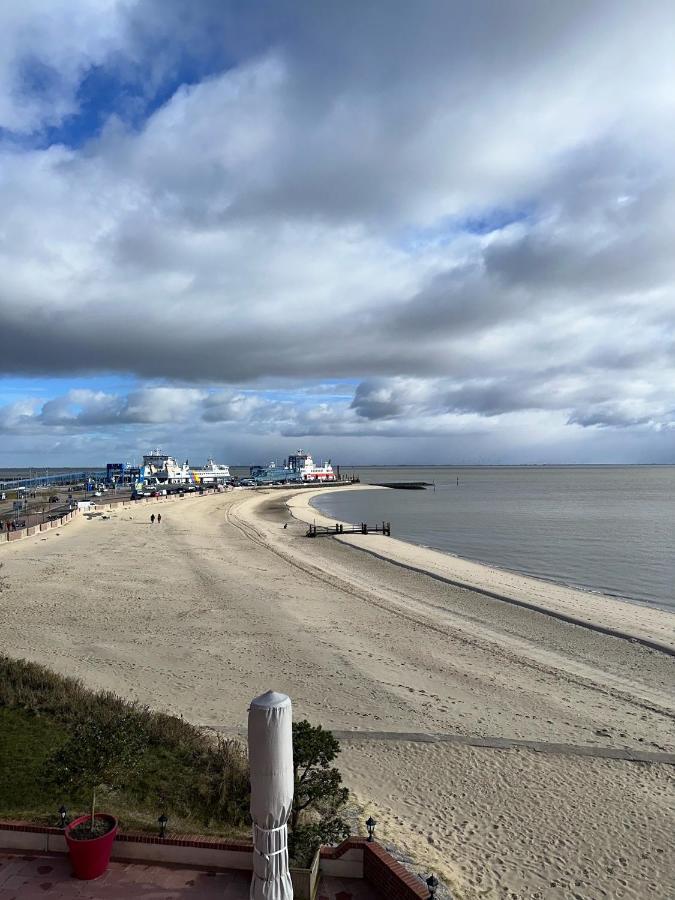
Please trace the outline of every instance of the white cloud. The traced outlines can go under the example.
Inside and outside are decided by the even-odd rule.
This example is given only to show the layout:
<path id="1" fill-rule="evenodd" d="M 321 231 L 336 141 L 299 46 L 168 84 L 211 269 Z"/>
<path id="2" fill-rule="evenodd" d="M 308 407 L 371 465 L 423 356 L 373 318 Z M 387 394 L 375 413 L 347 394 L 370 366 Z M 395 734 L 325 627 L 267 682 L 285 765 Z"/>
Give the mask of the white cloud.
<path id="1" fill-rule="evenodd" d="M 77 108 L 78 86 L 91 66 L 148 66 L 148 78 L 156 86 L 189 46 L 196 57 L 211 39 L 245 48 L 233 53 L 229 69 L 179 89 L 139 128 L 112 115 L 101 135 L 79 149 L 0 143 L 0 316 L 1 364 L 9 374 L 131 373 L 140 380 L 178 382 L 181 388 L 148 386 L 123 397 L 93 390 L 50 398 L 37 415 L 5 411 L 4 428 L 74 429 L 198 423 L 201 429 L 234 424 L 258 434 L 400 437 L 489 432 L 506 446 L 518 415 L 528 422 L 522 446 L 554 426 L 580 438 L 599 430 L 662 432 L 672 424 L 675 332 L 675 271 L 670 238 L 675 205 L 672 5 L 655 2 L 644 9 L 614 4 L 534 4 L 515 11 L 498 2 L 483 16 L 462 4 L 415 9 L 397 3 L 390 12 L 346 4 L 301 17 L 282 2 L 270 13 L 275 41 L 263 40 L 259 19 L 221 4 L 92 3 L 36 5 L 4 12 L 0 125 L 23 133 L 61 122 Z M 362 381 L 353 402 L 333 397 L 313 404 L 265 399 L 245 388 L 284 381 L 300 383 L 345 378 Z M 16 91 L 27 60 L 50 68 L 49 91 Z M 154 30 L 168 47 L 148 64 L 142 44 Z"/>

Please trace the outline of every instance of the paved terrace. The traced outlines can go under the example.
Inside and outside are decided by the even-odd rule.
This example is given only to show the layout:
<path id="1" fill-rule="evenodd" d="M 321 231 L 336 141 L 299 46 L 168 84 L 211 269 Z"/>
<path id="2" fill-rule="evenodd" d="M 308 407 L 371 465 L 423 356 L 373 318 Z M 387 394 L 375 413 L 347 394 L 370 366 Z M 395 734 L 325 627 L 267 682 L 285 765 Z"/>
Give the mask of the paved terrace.
<path id="1" fill-rule="evenodd" d="M 188 868 L 112 862 L 104 875 L 93 881 L 80 881 L 72 876 L 70 863 L 67 857 L 23 855 L 0 852 L 0 900 L 120 900 L 198 900 L 248 900 L 251 873 L 233 870 L 217 873 Z M 360 879 L 343 879 L 323 876 L 317 900 L 378 900 L 367 882 Z"/>

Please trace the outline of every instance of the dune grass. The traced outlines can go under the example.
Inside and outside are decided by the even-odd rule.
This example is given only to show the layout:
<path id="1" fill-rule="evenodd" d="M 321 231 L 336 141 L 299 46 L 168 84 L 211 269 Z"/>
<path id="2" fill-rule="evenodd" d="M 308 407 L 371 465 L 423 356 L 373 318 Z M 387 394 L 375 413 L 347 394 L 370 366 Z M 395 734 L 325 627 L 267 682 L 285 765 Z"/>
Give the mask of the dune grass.
<path id="1" fill-rule="evenodd" d="M 249 790 L 247 757 L 241 743 L 215 737 L 174 716 L 154 712 L 128 702 L 113 693 L 88 691 L 78 680 L 63 677 L 39 665 L 0 655 L 0 817 L 57 824 L 59 807 L 65 804 L 71 817 L 86 811 L 88 798 L 76 792 L 69 794 L 50 777 L 50 758 L 65 743 L 73 726 L 80 720 L 95 718 L 111 729 L 122 712 L 135 716 L 145 736 L 140 763 L 118 791 L 101 791 L 99 809 L 117 815 L 123 828 L 154 831 L 161 812 L 168 814 L 170 830 L 247 837 Z"/>

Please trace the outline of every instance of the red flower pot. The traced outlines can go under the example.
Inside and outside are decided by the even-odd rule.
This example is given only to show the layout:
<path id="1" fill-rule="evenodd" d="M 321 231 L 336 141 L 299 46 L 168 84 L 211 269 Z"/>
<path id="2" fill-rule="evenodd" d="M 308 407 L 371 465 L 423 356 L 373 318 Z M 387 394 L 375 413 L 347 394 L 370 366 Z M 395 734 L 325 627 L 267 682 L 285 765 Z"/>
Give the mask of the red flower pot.
<path id="1" fill-rule="evenodd" d="M 95 879 L 104 873 L 108 866 L 114 841 L 118 830 L 118 823 L 116 817 L 103 813 L 97 813 L 94 819 L 110 823 L 110 830 L 101 836 L 87 839 L 77 839 L 71 836 L 72 830 L 79 825 L 90 822 L 91 815 L 80 816 L 65 827 L 65 836 L 74 873 L 76 877 L 85 880 Z"/>

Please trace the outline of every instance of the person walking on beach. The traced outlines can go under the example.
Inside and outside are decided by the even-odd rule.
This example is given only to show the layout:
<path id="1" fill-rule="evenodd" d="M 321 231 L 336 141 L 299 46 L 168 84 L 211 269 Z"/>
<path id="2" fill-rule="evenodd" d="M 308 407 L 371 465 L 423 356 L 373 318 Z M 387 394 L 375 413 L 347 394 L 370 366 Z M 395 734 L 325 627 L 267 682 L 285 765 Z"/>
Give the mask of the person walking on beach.
<path id="1" fill-rule="evenodd" d="M 160 524 L 161 524 L 161 520 L 162 518 L 161 513 L 158 513 L 157 518 L 157 523 Z"/>
<path id="2" fill-rule="evenodd" d="M 154 524 L 155 520 L 155 514 L 153 513 L 150 518 L 151 522 L 151 524 Z"/>

